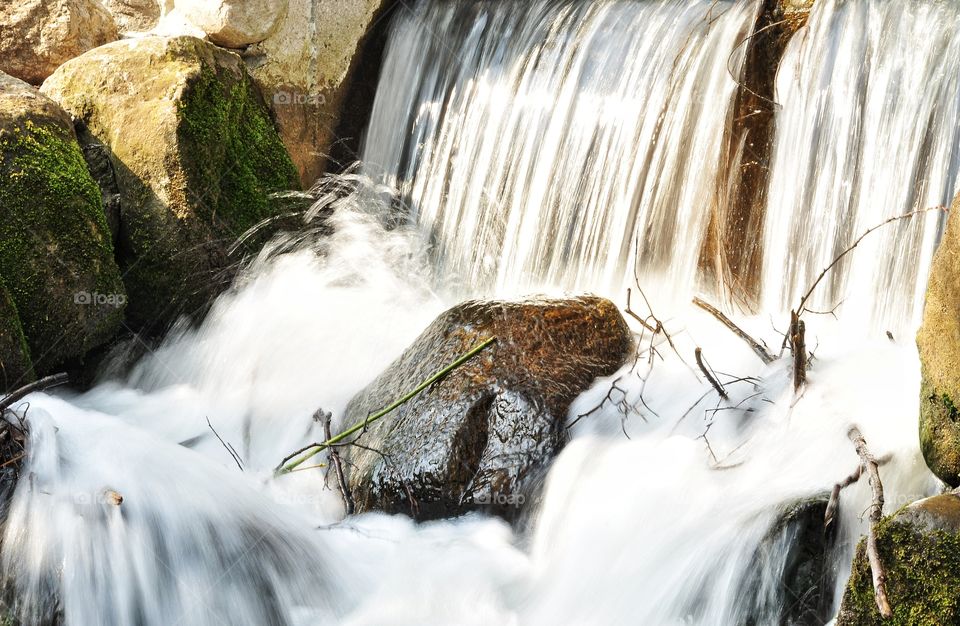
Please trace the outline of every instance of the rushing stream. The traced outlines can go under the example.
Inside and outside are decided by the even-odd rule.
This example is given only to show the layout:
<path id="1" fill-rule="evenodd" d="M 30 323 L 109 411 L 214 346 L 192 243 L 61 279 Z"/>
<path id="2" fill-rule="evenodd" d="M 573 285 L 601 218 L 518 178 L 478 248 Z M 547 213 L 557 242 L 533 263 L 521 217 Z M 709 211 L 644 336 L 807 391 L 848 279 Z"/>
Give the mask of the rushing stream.
<path id="1" fill-rule="evenodd" d="M 795 397 L 787 357 L 766 365 L 710 315 L 685 304 L 696 291 L 698 258 L 715 191 L 721 140 L 737 85 L 742 43 L 755 19 L 757 3 L 720 0 L 537 0 L 524 3 L 430 0 L 401 9 L 394 20 L 361 168 L 325 181 L 324 208 L 334 234 L 308 220 L 303 233 L 270 244 L 216 303 L 200 327 L 175 329 L 160 346 L 132 346 L 144 355 L 134 366 L 119 360 L 100 384 L 84 394 L 34 394 L 19 408 L 29 422 L 31 453 L 6 521 L 2 565 L 20 618 L 32 624 L 59 608 L 65 624 L 714 624 L 773 623 L 798 600 L 781 583 L 794 536 L 777 525 L 785 510 L 822 494 L 857 467 L 846 429 L 857 423 L 876 455 L 893 454 L 882 470 L 888 512 L 938 488 L 918 453 L 916 427 L 919 367 L 912 335 L 939 215 L 881 234 L 835 273 L 819 304 L 828 308 L 850 295 L 832 316 L 810 316 L 807 343 L 816 351 L 807 391 Z M 591 290 L 625 303 L 625 288 L 642 286 L 677 350 L 637 328 L 639 358 L 613 379 L 599 382 L 570 409 L 572 440 L 548 473 L 541 503 L 517 526 L 478 515 L 417 525 L 406 518 L 372 513 L 344 518 L 339 495 L 318 469 L 273 477 L 272 470 L 288 452 L 324 437 L 312 414 L 320 406 L 339 417 L 349 399 L 407 346 L 438 313 L 464 296 Z M 823 0 L 789 46 L 779 79 L 775 156 L 766 223 L 762 313 L 736 320 L 777 352 L 787 321 L 784 312 L 817 272 L 864 229 L 890 215 L 949 201 L 957 182 L 960 77 L 956 67 L 960 11 L 943 1 Z M 864 480 L 842 492 L 837 542 L 825 557 L 834 577 L 826 589 L 828 610 L 836 611 L 870 497 Z M 699 346 L 730 395 L 723 403 L 691 362 Z"/>

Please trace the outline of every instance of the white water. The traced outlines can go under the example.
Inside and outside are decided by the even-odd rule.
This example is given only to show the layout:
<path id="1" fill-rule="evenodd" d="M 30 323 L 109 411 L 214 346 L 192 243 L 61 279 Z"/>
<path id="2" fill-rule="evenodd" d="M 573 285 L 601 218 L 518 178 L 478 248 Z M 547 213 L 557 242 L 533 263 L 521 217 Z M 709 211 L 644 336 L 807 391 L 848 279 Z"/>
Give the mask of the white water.
<path id="1" fill-rule="evenodd" d="M 778 73 L 777 100 L 784 106 L 778 117 L 764 244 L 764 293 L 767 309 L 795 306 L 817 274 L 866 229 L 896 215 L 939 205 L 949 205 L 956 192 L 960 158 L 960 11 L 955 3 L 938 1 L 910 2 L 882 2 L 819 0 L 805 33 L 793 39 Z M 913 328 L 919 324 L 926 276 L 946 216 L 937 211 L 889 226 L 867 238 L 824 283 L 811 306 L 827 311 L 842 301 L 845 316 L 860 326 Z"/>
<path id="2" fill-rule="evenodd" d="M 402 199 L 435 247 L 434 256 L 445 279 L 459 284 L 461 292 L 520 293 L 546 286 L 620 293 L 633 278 L 633 266 L 640 267 L 646 283 L 692 286 L 699 251 L 716 191 L 723 131 L 730 112 L 746 36 L 754 19 L 756 3 L 703 0 L 632 1 L 536 0 L 522 3 L 469 1 L 459 2 L 417 2 L 411 10 L 401 11 L 390 41 L 363 153 L 366 172 L 398 188 Z"/>
<path id="3" fill-rule="evenodd" d="M 703 312 L 678 307 L 664 316 L 682 358 L 661 342 L 651 367 L 647 352 L 618 384 L 628 391 L 573 427 L 574 439 L 550 470 L 542 507 L 521 529 L 477 516 L 416 526 L 403 516 L 363 515 L 343 520 L 338 495 L 316 470 L 271 479 L 271 470 L 286 452 L 322 437 L 310 414 L 319 406 L 339 414 L 351 396 L 406 346 L 455 294 L 470 289 L 424 241 L 443 242 L 432 228 L 384 228 L 376 218 L 387 214 L 390 197 L 357 177 L 336 180 L 335 234 L 330 240 L 312 233 L 268 250 L 217 303 L 201 328 L 173 334 L 122 380 L 106 383 L 82 395 L 58 399 L 40 393 L 30 397 L 31 457 L 14 499 L 4 536 L 3 569 L 16 585 L 13 597 L 26 621 L 51 605 L 51 590 L 60 597 L 67 624 L 736 624 L 751 614 L 770 624 L 784 600 L 775 589 L 785 553 L 776 549 L 761 568 L 756 552 L 782 507 L 827 490 L 858 462 L 844 431 L 858 423 L 875 453 L 895 455 L 882 470 L 889 511 L 936 488 L 916 449 L 916 420 L 919 371 L 911 334 L 854 339 L 828 318 L 809 318 L 808 342 L 818 355 L 803 397 L 792 396 L 786 359 L 766 367 L 738 340 Z M 843 491 L 839 543 L 832 556 L 842 586 L 869 495 L 863 483 Z M 724 404 L 689 364 L 698 345 L 731 393 Z M 778 346 L 782 314 L 739 320 L 755 336 Z M 609 381 L 602 381 L 571 408 L 571 422 L 604 399 Z M 536 280 L 504 265 L 503 292 L 522 290 Z M 681 262 L 695 263 L 698 230 L 682 229 Z M 243 460 L 243 473 L 207 426 L 207 419 Z M 758 572 L 768 606 L 764 610 L 745 579 Z M 670 2 L 661 7 L 688 27 L 694 20 Z M 645 21 L 657 25 L 658 4 L 642 4 Z M 673 287 L 692 291 L 691 265 Z M 109 489 L 125 497 L 119 508 L 102 495 Z M 485 294 L 500 288 L 495 280 L 477 286 Z M 555 276 L 541 276 L 543 288 L 556 288 Z M 663 176 L 700 175 L 668 169 Z M 362 193 L 342 193 L 356 183 Z"/>

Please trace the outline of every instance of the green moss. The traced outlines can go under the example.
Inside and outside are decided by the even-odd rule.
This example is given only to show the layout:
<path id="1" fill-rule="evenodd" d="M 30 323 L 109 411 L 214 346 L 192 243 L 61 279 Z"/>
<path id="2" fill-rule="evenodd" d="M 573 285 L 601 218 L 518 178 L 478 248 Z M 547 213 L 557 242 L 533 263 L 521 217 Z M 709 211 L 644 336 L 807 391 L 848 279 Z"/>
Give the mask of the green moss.
<path id="1" fill-rule="evenodd" d="M 80 291 L 114 294 L 123 292 L 98 188 L 88 172 L 79 147 L 70 131 L 54 123 L 36 123 L 27 119 L 4 128 L 0 135 L 0 276 L 7 286 L 17 307 L 27 341 L 37 360 L 37 369 L 46 370 L 68 359 L 79 356 L 109 338 L 122 320 L 122 307 L 78 307 L 73 297 Z"/>
<path id="2" fill-rule="evenodd" d="M 909 523 L 896 520 L 892 516 L 878 526 L 878 546 L 880 558 L 887 572 L 887 593 L 894 615 L 891 621 L 882 620 L 876 605 L 870 568 L 865 553 L 865 540 L 860 543 L 843 600 L 838 626 L 894 624 L 916 626 L 940 626 L 960 623 L 960 536 L 946 531 L 921 531 Z"/>
<path id="3" fill-rule="evenodd" d="M 960 485 L 960 420 L 960 415 L 956 406 L 949 395 L 933 387 L 925 376 L 921 384 L 921 394 L 919 428 L 919 435 L 921 450 L 928 466 L 941 480 L 954 487 Z"/>
<path id="4" fill-rule="evenodd" d="M 31 381 L 35 378 L 30 357 L 30 353 L 15 304 L 4 284 L 0 278 L 0 392 L 4 392 L 23 384 Z"/>
<path id="5" fill-rule="evenodd" d="M 180 105 L 182 147 L 186 172 L 193 178 L 188 189 L 199 217 L 222 230 L 223 235 L 236 237 L 272 213 L 268 194 L 299 188 L 297 172 L 249 78 L 218 75 L 206 66 L 185 95 Z"/>

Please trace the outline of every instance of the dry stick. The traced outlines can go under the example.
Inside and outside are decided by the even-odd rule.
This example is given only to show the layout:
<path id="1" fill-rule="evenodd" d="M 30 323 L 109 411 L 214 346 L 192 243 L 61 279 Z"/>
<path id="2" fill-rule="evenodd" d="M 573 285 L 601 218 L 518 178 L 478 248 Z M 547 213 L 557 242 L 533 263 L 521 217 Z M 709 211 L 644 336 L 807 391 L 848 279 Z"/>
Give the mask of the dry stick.
<path id="1" fill-rule="evenodd" d="M 15 403 L 33 392 L 40 391 L 66 383 L 69 376 L 65 373 L 60 373 L 42 378 L 32 383 L 26 385 L 12 392 L 0 400 L 0 414 Z"/>
<path id="2" fill-rule="evenodd" d="M 699 297 L 694 297 L 693 302 L 695 305 L 709 313 L 730 330 L 750 346 L 754 353 L 766 364 L 772 363 L 775 359 L 762 345 L 740 328 L 722 312 Z"/>
<path id="3" fill-rule="evenodd" d="M 795 311 L 791 311 L 791 319 L 789 337 L 792 353 L 793 351 L 793 378 L 794 390 L 798 391 L 802 388 L 806 381 L 806 376 L 807 354 L 805 340 L 805 322 L 799 318 L 799 314 Z"/>
<path id="4" fill-rule="evenodd" d="M 341 458 L 335 446 L 330 451 L 329 457 L 333 464 L 339 488 L 344 504 L 346 514 L 351 515 L 354 511 L 354 504 L 348 489 L 342 466 Z M 331 413 L 325 413 L 321 409 L 317 411 L 316 415 L 322 417 L 324 431 L 324 435 L 328 441 L 332 439 L 331 428 Z"/>
<path id="5" fill-rule="evenodd" d="M 835 518 L 839 505 L 839 499 L 842 489 L 856 483 L 862 475 L 862 465 L 858 464 L 857 468 L 848 476 L 842 481 L 834 485 L 833 489 L 824 514 L 824 530 L 827 531 Z M 878 466 L 884 466 L 892 457 L 891 453 L 875 459 Z"/>
<path id="6" fill-rule="evenodd" d="M 870 524 L 867 541 L 867 555 L 871 570 L 877 606 L 881 615 L 885 618 L 892 618 L 892 611 L 886 594 L 886 576 L 879 555 L 877 544 L 877 525 L 881 522 L 884 500 L 883 489 L 879 474 L 877 462 L 869 452 L 865 439 L 856 426 L 849 428 L 848 435 L 849 439 L 853 442 L 860 457 L 862 466 L 868 475 L 873 497 L 869 518 Z"/>
<path id="7" fill-rule="evenodd" d="M 207 415 L 206 420 L 208 426 L 224 448 L 233 459 L 236 464 L 241 471 L 245 471 L 243 465 L 238 455 L 233 447 L 226 442 L 224 440 L 214 428 L 211 423 Z"/>
<path id="8" fill-rule="evenodd" d="M 862 465 L 858 464 L 857 468 L 848 476 L 842 481 L 834 485 L 833 489 L 824 514 L 824 533 L 828 530 L 836 516 L 836 512 L 839 506 L 839 499 L 842 489 L 857 482 L 862 474 Z"/>
<path id="9" fill-rule="evenodd" d="M 700 347 L 696 347 L 695 352 L 695 359 L 701 371 L 723 400 L 728 400 L 729 398 L 725 390 L 718 380 L 713 375 L 704 364 L 702 356 L 702 351 Z"/>
<path id="10" fill-rule="evenodd" d="M 385 408 L 371 415 L 342 432 L 326 441 L 314 446 L 309 446 L 302 457 L 286 465 L 283 465 L 276 470 L 276 474 L 286 474 L 317 454 L 335 444 L 339 443 L 351 435 L 364 429 L 371 423 L 380 419 L 410 400 L 431 385 L 445 377 L 450 373 L 496 341 L 496 337 L 490 337 L 479 344 L 450 364 L 421 383 L 415 388 Z"/>

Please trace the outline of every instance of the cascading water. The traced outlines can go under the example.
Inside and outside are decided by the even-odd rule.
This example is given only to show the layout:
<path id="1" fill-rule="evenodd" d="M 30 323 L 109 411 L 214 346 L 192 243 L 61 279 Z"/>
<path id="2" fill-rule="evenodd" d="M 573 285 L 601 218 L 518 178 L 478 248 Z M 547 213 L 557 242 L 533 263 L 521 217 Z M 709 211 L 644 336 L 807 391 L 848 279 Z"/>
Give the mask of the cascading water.
<path id="1" fill-rule="evenodd" d="M 819 272 L 868 228 L 899 214 L 950 203 L 956 191 L 960 159 L 960 12 L 953 2 L 880 2 L 825 0 L 817 4 L 805 33 L 793 39 L 781 64 L 776 95 L 783 109 L 779 112 L 765 228 L 763 290 L 767 310 L 794 307 Z M 890 225 L 864 240 L 854 255 L 844 259 L 817 293 L 811 307 L 831 311 L 840 301 L 846 318 L 862 326 L 911 330 L 919 323 L 926 277 L 945 217 L 935 211 Z"/>
<path id="2" fill-rule="evenodd" d="M 632 1 L 538 0 L 531 2 L 421 2 L 399 16 L 392 33 L 362 157 L 370 175 L 396 187 L 414 219 L 431 238 L 441 275 L 467 292 L 506 293 L 551 287 L 620 293 L 639 266 L 646 280 L 672 286 L 693 284 L 699 251 L 716 191 L 720 150 L 743 54 L 743 42 L 753 23 L 758 3 L 703 0 Z"/>
<path id="3" fill-rule="evenodd" d="M 619 392 L 608 397 L 611 381 L 601 381 L 570 408 L 572 442 L 550 468 L 540 510 L 522 529 L 479 515 L 418 525 L 401 516 L 366 514 L 343 519 L 338 496 L 316 469 L 273 478 L 271 470 L 285 453 L 323 436 L 311 413 L 320 406 L 339 416 L 350 397 L 396 356 L 447 303 L 445 293 L 510 294 L 535 289 L 587 287 L 617 298 L 639 250 L 644 279 L 688 296 L 714 188 L 720 146 L 742 39 L 757 10 L 754 2 L 480 2 L 434 1 L 401 10 L 391 38 L 365 153 L 374 183 L 357 174 L 335 178 L 323 202 L 333 210 L 327 227 L 273 243 L 216 303 L 201 327 L 175 333 L 126 375 L 77 396 L 32 395 L 20 411 L 31 425 L 30 456 L 4 528 L 2 569 L 24 621 L 57 609 L 67 624 L 667 624 L 774 624 L 798 602 L 782 584 L 796 530 L 777 526 L 785 509 L 821 494 L 857 466 L 845 429 L 856 422 L 877 455 L 893 454 L 883 473 L 889 511 L 935 488 L 915 443 L 919 366 L 910 337 L 853 339 L 826 318 L 809 320 L 810 344 L 819 344 L 807 392 L 795 398 L 785 359 L 765 367 L 743 343 L 702 312 L 679 309 L 667 323 L 675 348 L 640 335 L 640 360 L 616 377 Z M 835 578 L 823 601 L 835 611 L 870 495 L 863 481 L 842 493 L 837 545 L 824 557 Z M 791 48 L 838 45 L 823 29 L 845 14 L 888 15 L 891 3 L 854 0 L 815 8 L 811 33 L 801 32 Z M 689 361 L 700 346 L 730 396 L 723 404 Z M 390 216 L 396 204 L 380 184 L 394 183 L 414 219 L 399 228 Z M 780 343 L 768 318 L 738 319 L 753 336 Z M 927 125 L 924 145 L 954 141 L 951 127 Z M 908 310 L 913 284 L 890 297 L 891 311 Z M 777 131 L 804 137 L 791 126 L 805 122 L 784 112 Z M 895 116 L 881 119 L 875 137 L 894 135 Z M 945 8 L 933 0 L 917 4 L 916 15 Z M 784 65 L 804 76 L 813 59 Z M 953 183 L 928 177 L 930 187 Z"/>

